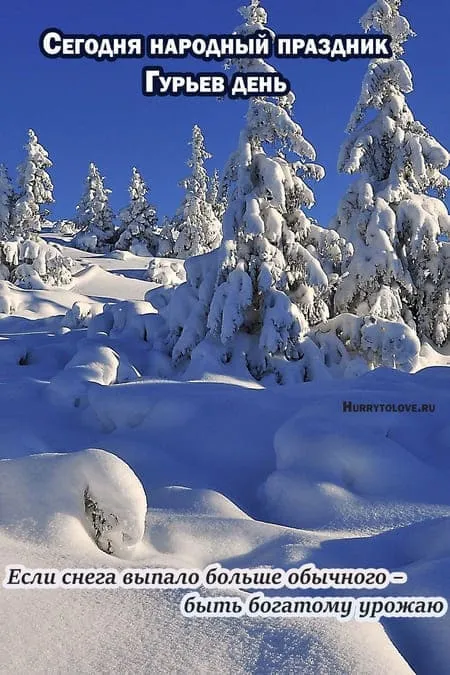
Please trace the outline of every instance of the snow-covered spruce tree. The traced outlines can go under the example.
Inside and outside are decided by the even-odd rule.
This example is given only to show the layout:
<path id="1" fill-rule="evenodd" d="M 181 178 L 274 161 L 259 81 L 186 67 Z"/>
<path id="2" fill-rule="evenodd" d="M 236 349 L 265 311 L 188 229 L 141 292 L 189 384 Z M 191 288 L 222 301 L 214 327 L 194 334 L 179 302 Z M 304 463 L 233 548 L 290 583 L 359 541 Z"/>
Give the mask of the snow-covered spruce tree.
<path id="1" fill-rule="evenodd" d="M 291 377 L 302 382 L 322 375 L 330 377 L 319 348 L 307 335 L 309 328 L 328 319 L 331 286 L 336 282 L 344 245 L 335 231 L 322 229 L 305 215 L 303 209 L 314 205 L 314 196 L 305 179 L 322 179 L 325 171 L 315 163 L 315 150 L 305 139 L 301 127 L 291 118 L 295 96 L 291 93 L 283 98 L 264 96 L 250 100 L 245 126 L 241 133 L 238 148 L 230 160 L 225 181 L 228 185 L 229 202 L 224 218 L 224 236 L 220 249 L 186 262 L 187 282 L 172 291 L 151 291 L 147 296 L 168 323 L 167 346 L 173 365 L 187 363 L 195 357 L 208 360 L 211 349 L 224 363 L 238 359 L 256 379 L 271 376 L 280 383 Z M 245 35 L 266 30 L 267 16 L 259 0 L 252 0 L 251 4 L 239 10 L 245 21 L 235 32 Z M 274 68 L 258 57 L 234 60 L 231 64 L 236 72 L 274 73 Z M 287 152 L 296 158 L 292 161 L 287 158 Z"/>
<path id="2" fill-rule="evenodd" d="M 450 339 L 450 241 L 444 241 L 440 244 L 438 256 L 433 260 L 434 265 L 430 267 L 430 273 L 425 285 L 424 302 L 423 310 L 424 314 L 425 324 L 435 344 L 440 347 L 446 344 Z"/>
<path id="3" fill-rule="evenodd" d="M 85 185 L 85 190 L 80 202 L 76 208 L 77 212 L 76 222 L 79 230 L 73 241 L 76 247 L 86 251 L 99 252 L 111 249 L 116 241 L 116 233 L 113 213 L 109 203 L 109 195 L 112 191 L 104 187 L 104 180 L 95 164 L 91 163 Z"/>
<path id="4" fill-rule="evenodd" d="M 443 309 L 447 293 L 435 293 L 435 286 L 446 276 L 444 258 L 439 254 L 441 234 L 450 232 L 450 220 L 443 202 L 429 194 L 434 191 L 441 198 L 450 181 L 441 173 L 449 164 L 449 154 L 414 117 L 404 97 L 413 90 L 411 71 L 401 58 L 404 43 L 413 33 L 408 22 L 400 13 L 401 0 L 377 0 L 360 21 L 366 31 L 375 30 L 391 36 L 393 57 L 389 59 L 376 59 L 371 62 L 363 82 L 361 95 L 348 127 L 349 138 L 344 142 L 339 159 L 339 171 L 351 174 L 361 173 L 361 178 L 351 185 L 341 203 L 333 227 L 354 246 L 354 254 L 345 270 L 335 297 L 337 311 L 404 321 L 416 329 L 420 336 L 436 337 L 436 316 L 450 316 L 450 307 Z"/>
<path id="5" fill-rule="evenodd" d="M 14 206 L 17 196 L 14 191 L 12 182 L 6 167 L 2 164 L 0 167 L 0 240 L 9 240 L 13 235 L 13 224 Z"/>
<path id="6" fill-rule="evenodd" d="M 155 256 L 158 252 L 159 237 L 156 208 L 147 201 L 148 187 L 137 169 L 133 167 L 131 182 L 129 189 L 130 199 L 129 205 L 119 213 L 120 225 L 120 235 L 115 248 L 121 250 L 127 250 L 137 255 L 148 256 Z"/>
<path id="7" fill-rule="evenodd" d="M 28 132 L 29 140 L 25 147 L 27 155 L 25 160 L 19 167 L 19 195 L 15 205 L 12 221 L 12 226 L 14 234 L 24 237 L 28 237 L 40 232 L 43 221 L 49 212 L 42 209 L 43 205 L 53 203 L 53 184 L 47 171 L 52 165 L 47 152 L 39 142 L 35 133 L 31 128 Z"/>
<path id="8" fill-rule="evenodd" d="M 214 213 L 217 219 L 222 222 L 225 211 L 226 211 L 227 203 L 226 197 L 222 192 L 219 174 L 218 170 L 216 169 L 208 181 L 207 201 L 211 204 Z"/>
<path id="9" fill-rule="evenodd" d="M 188 164 L 192 171 L 191 175 L 179 184 L 185 189 L 186 193 L 181 206 L 171 222 L 172 238 L 174 242 L 172 257 L 184 259 L 203 254 L 217 248 L 221 240 L 221 224 L 215 215 L 213 207 L 208 198 L 209 179 L 204 164 L 211 156 L 205 149 L 204 137 L 199 126 L 194 125 L 191 144 L 192 148 L 192 154 Z"/>
<path id="10" fill-rule="evenodd" d="M 157 255 L 160 257 L 169 257 L 173 256 L 173 251 L 175 243 L 173 236 L 172 221 L 168 216 L 164 216 L 160 227 L 158 249 Z"/>

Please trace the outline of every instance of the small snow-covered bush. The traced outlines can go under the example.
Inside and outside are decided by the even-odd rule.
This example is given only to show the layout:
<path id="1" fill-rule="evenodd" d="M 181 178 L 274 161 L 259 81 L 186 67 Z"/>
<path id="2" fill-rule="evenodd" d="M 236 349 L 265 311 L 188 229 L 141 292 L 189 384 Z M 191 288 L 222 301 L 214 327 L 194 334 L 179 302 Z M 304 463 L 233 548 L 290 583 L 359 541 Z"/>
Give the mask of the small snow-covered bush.
<path id="1" fill-rule="evenodd" d="M 75 302 L 70 310 L 68 309 L 62 321 L 62 327 L 73 329 L 78 329 L 87 328 L 92 319 L 103 311 L 103 305 L 99 303 L 79 302 Z"/>
<path id="2" fill-rule="evenodd" d="M 77 226 L 75 222 L 71 220 L 66 219 L 62 219 L 54 223 L 53 231 L 60 234 L 69 236 L 73 236 L 77 231 Z"/>
<path id="3" fill-rule="evenodd" d="M 407 372 L 411 372 L 417 367 L 420 350 L 420 342 L 414 330 L 402 323 L 373 317 L 360 317 L 349 314 L 341 314 L 317 327 L 313 332 L 312 338 L 320 347 L 325 357 L 325 362 L 331 367 L 340 365 L 340 370 L 347 375 L 361 373 L 361 357 L 365 360 L 369 368 L 374 368 L 380 366 L 394 368 Z M 352 363 L 356 357 L 358 361 L 356 371 Z"/>
<path id="4" fill-rule="evenodd" d="M 149 302 L 139 301 L 124 301 L 104 306 L 104 311 L 96 316 L 90 323 L 88 329 L 88 338 L 95 338 L 98 334 L 103 333 L 115 338 L 124 337 L 147 341 L 154 340 L 155 335 L 160 332 L 158 330 L 159 325 L 164 323 L 162 318 L 155 314 L 153 306 Z"/>
<path id="5" fill-rule="evenodd" d="M 171 259 L 154 258 L 150 260 L 147 272 L 147 279 L 152 282 L 169 287 L 176 286 L 186 281 L 186 274 L 183 260 Z"/>
<path id="6" fill-rule="evenodd" d="M 93 253 L 97 251 L 98 245 L 98 239 L 96 235 L 92 233 L 88 232 L 78 232 L 72 241 L 74 247 L 83 251 L 89 252 Z"/>
<path id="7" fill-rule="evenodd" d="M 91 384 L 106 385 L 137 380 L 139 378 L 139 374 L 126 357 L 108 347 L 87 341 L 82 343 L 78 351 L 65 367 L 50 383 L 50 390 L 59 402 L 65 402 L 76 407 L 83 408 L 87 406 L 87 393 Z"/>
<path id="8" fill-rule="evenodd" d="M 3 280 L 10 281 L 23 288 L 43 288 L 46 284 L 56 286 L 69 284 L 72 280 L 71 270 L 73 262 L 70 258 L 63 256 L 56 246 L 51 245 L 40 239 L 27 239 L 23 240 L 19 239 L 13 241 L 0 241 L 0 276 Z"/>

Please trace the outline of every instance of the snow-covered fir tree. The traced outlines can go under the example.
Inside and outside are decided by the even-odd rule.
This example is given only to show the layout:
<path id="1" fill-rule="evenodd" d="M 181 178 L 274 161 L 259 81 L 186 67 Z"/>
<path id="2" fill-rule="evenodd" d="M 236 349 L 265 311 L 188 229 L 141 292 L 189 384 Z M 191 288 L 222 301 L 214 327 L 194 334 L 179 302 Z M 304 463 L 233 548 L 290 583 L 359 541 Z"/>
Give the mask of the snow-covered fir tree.
<path id="1" fill-rule="evenodd" d="M 216 169 L 213 174 L 209 177 L 208 184 L 207 201 L 211 204 L 214 214 L 221 223 L 227 206 L 227 200 L 222 188 L 218 170 Z"/>
<path id="2" fill-rule="evenodd" d="M 7 169 L 3 164 L 0 167 L 0 240 L 9 240 L 13 235 L 13 224 L 14 204 L 16 197 L 11 179 Z"/>
<path id="3" fill-rule="evenodd" d="M 161 225 L 159 234 L 158 255 L 160 257 L 169 257 L 173 256 L 173 252 L 175 243 L 174 238 L 174 233 L 171 220 L 168 216 L 164 216 Z"/>
<path id="4" fill-rule="evenodd" d="M 150 292 L 151 301 L 167 322 L 169 330 L 166 344 L 173 363 L 180 364 L 207 352 L 209 348 L 216 349 L 223 363 L 235 358 L 240 360 L 257 380 L 270 374 L 279 382 L 285 381 L 288 368 L 300 382 L 327 371 L 317 345 L 306 336 L 310 328 L 328 319 L 331 293 L 343 254 L 343 244 L 336 232 L 323 229 L 307 217 L 304 210 L 314 205 L 314 194 L 305 181 L 322 179 L 325 171 L 315 163 L 316 152 L 303 135 L 302 128 L 291 118 L 295 96 L 291 93 L 283 98 L 264 96 L 251 99 L 244 129 L 241 133 L 238 148 L 230 160 L 224 182 L 228 184 L 229 203 L 224 218 L 224 235 L 221 247 L 212 253 L 186 261 L 187 282 L 173 290 Z M 245 35 L 266 30 L 267 15 L 259 0 L 252 0 L 251 4 L 239 10 L 245 21 L 235 32 Z M 275 69 L 260 58 L 235 59 L 231 64 L 236 72 L 274 73 Z M 288 159 L 289 152 L 296 160 Z"/>
<path id="5" fill-rule="evenodd" d="M 155 207 L 147 201 L 148 188 L 143 178 L 137 169 L 133 167 L 131 182 L 129 189 L 130 199 L 129 205 L 119 213 L 120 225 L 120 235 L 115 248 L 122 250 L 127 250 L 137 255 L 148 256 L 155 256 L 158 252 L 159 238 L 157 212 Z"/>
<path id="6" fill-rule="evenodd" d="M 424 307 L 426 314 L 431 320 L 427 327 L 431 334 L 434 341 L 438 346 L 442 346 L 450 340 L 450 242 L 444 241 L 440 246 L 438 255 L 434 266 L 430 271 L 430 278 L 427 282 L 427 292 L 424 300 L 429 304 L 430 308 L 427 312 L 427 306 Z"/>
<path id="7" fill-rule="evenodd" d="M 377 0 L 360 21 L 366 31 L 375 30 L 391 36 L 393 57 L 389 59 L 376 59 L 371 62 L 363 82 L 361 95 L 348 126 L 349 137 L 343 145 L 339 160 L 339 170 L 351 174 L 358 173 L 362 176 L 351 185 L 341 203 L 332 226 L 354 246 L 354 255 L 350 259 L 336 293 L 337 312 L 348 311 L 364 316 L 369 314 L 391 320 L 402 320 L 416 328 L 420 336 L 428 336 L 440 343 L 449 330 L 440 324 L 450 316 L 447 291 L 436 293 L 436 285 L 446 284 L 448 259 L 440 253 L 442 234 L 450 232 L 450 221 L 445 204 L 440 200 L 450 182 L 442 173 L 449 163 L 449 154 L 414 117 L 404 97 L 413 90 L 411 71 L 401 58 L 407 38 L 414 35 L 407 20 L 400 13 L 401 0 Z"/>
<path id="8" fill-rule="evenodd" d="M 109 203 L 109 195 L 112 191 L 104 187 L 104 180 L 95 164 L 91 162 L 85 185 L 85 189 L 80 202 L 76 208 L 77 212 L 76 221 L 79 231 L 74 239 L 74 243 L 77 248 L 93 252 L 111 249 L 116 240 L 116 230 L 114 224 L 114 216 Z"/>
<path id="9" fill-rule="evenodd" d="M 203 133 L 198 125 L 194 125 L 191 144 L 192 148 L 192 154 L 188 164 L 192 171 L 191 175 L 180 183 L 186 192 L 181 206 L 171 223 L 173 246 L 173 257 L 184 259 L 206 253 L 218 247 L 221 240 L 221 224 L 214 212 L 213 206 L 208 199 L 209 178 L 204 163 L 212 156 L 206 151 Z"/>
<path id="10" fill-rule="evenodd" d="M 53 203 L 53 184 L 47 171 L 52 165 L 48 153 L 40 143 L 34 131 L 30 129 L 28 133 L 28 142 L 26 146 L 26 159 L 19 167 L 19 195 L 15 205 L 12 221 L 12 228 L 15 234 L 25 237 L 40 232 L 42 223 L 49 212 L 41 208 L 45 205 Z"/>

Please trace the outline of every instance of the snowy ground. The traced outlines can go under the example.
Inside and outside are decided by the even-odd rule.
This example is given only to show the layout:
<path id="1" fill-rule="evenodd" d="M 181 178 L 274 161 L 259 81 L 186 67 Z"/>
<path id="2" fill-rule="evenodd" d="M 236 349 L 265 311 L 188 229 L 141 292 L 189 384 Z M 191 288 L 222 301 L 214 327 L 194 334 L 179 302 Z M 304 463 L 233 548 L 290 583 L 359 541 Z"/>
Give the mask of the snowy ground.
<path id="1" fill-rule="evenodd" d="M 413 375 L 383 369 L 349 381 L 263 389 L 256 384 L 225 376 L 190 382 L 158 381 L 143 377 L 133 382 L 133 367 L 145 372 L 145 343 L 130 335 L 127 352 L 104 352 L 106 343 L 86 337 L 86 329 L 63 329 L 63 317 L 75 302 L 103 304 L 123 300 L 142 301 L 153 284 L 144 280 L 145 259 L 127 255 L 121 259 L 69 251 L 81 264 L 70 288 L 32 291 L 1 287 L 15 310 L 0 317 L 0 408 L 1 412 L 0 463 L 0 570 L 15 563 L 32 568 L 147 567 L 202 568 L 217 561 L 226 567 L 297 567 L 312 561 L 319 567 L 382 567 L 408 573 L 409 583 L 371 594 L 450 597 L 450 369 L 430 366 Z M 428 675 L 450 673 L 450 618 L 384 619 L 380 622 L 339 622 L 334 619 L 240 618 L 184 619 L 178 608 L 184 591 L 0 589 L 0 673 L 17 673 L 319 673 L 391 674 L 415 672 Z M 131 547 L 119 557 L 106 554 L 94 541 L 83 511 L 83 495 L 87 486 L 106 512 L 117 514 Z M 434 413 L 343 413 L 343 401 L 365 404 L 433 404 Z M 446 366 L 450 358 L 427 349 L 421 364 Z M 109 364 L 107 373 L 95 366 L 106 358 Z"/>

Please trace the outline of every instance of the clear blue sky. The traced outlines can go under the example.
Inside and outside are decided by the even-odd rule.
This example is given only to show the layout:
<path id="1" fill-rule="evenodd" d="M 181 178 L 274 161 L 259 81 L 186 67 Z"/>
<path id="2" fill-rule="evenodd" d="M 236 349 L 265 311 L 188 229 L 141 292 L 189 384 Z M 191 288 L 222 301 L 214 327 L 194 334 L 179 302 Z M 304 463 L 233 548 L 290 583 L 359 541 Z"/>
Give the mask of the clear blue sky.
<path id="1" fill-rule="evenodd" d="M 38 0 L 2 0 L 0 8 L 0 52 L 2 103 L 0 115 L 0 161 L 7 164 L 13 174 L 22 157 L 27 128 L 34 128 L 55 163 L 52 172 L 56 201 L 53 211 L 54 217 L 72 217 L 82 189 L 89 162 L 96 162 L 113 192 L 111 200 L 114 210 L 127 202 L 127 191 L 132 165 L 138 166 L 151 187 L 152 197 L 162 215 L 173 213 L 183 193 L 176 183 L 187 174 L 188 143 L 194 122 L 204 129 L 208 148 L 214 156 L 208 167 L 221 169 L 236 144 L 247 104 L 227 100 L 221 103 L 212 98 L 144 98 L 141 93 L 140 75 L 142 66 L 156 63 L 168 70 L 205 70 L 202 61 L 150 61 L 146 59 L 98 63 L 90 60 L 50 60 L 41 55 L 38 46 L 39 36 L 44 29 L 54 25 L 67 33 L 175 33 L 200 34 L 231 32 L 239 22 L 237 11 L 243 0 Z M 305 136 L 317 148 L 318 160 L 326 169 L 328 175 L 316 188 L 317 205 L 311 214 L 327 225 L 349 180 L 336 173 L 337 157 L 349 116 L 357 99 L 367 62 L 359 60 L 345 63 L 294 59 L 280 61 L 282 71 L 290 80 L 297 97 L 294 117 L 303 127 Z M 413 72 L 416 91 L 408 98 L 414 113 L 447 148 L 450 144 L 448 29 L 450 25 L 450 3 L 446 0 L 405 0 L 402 9 L 419 36 L 408 42 L 405 57 Z M 270 26 L 278 33 L 359 33 L 358 21 L 371 0 L 266 0 Z"/>

